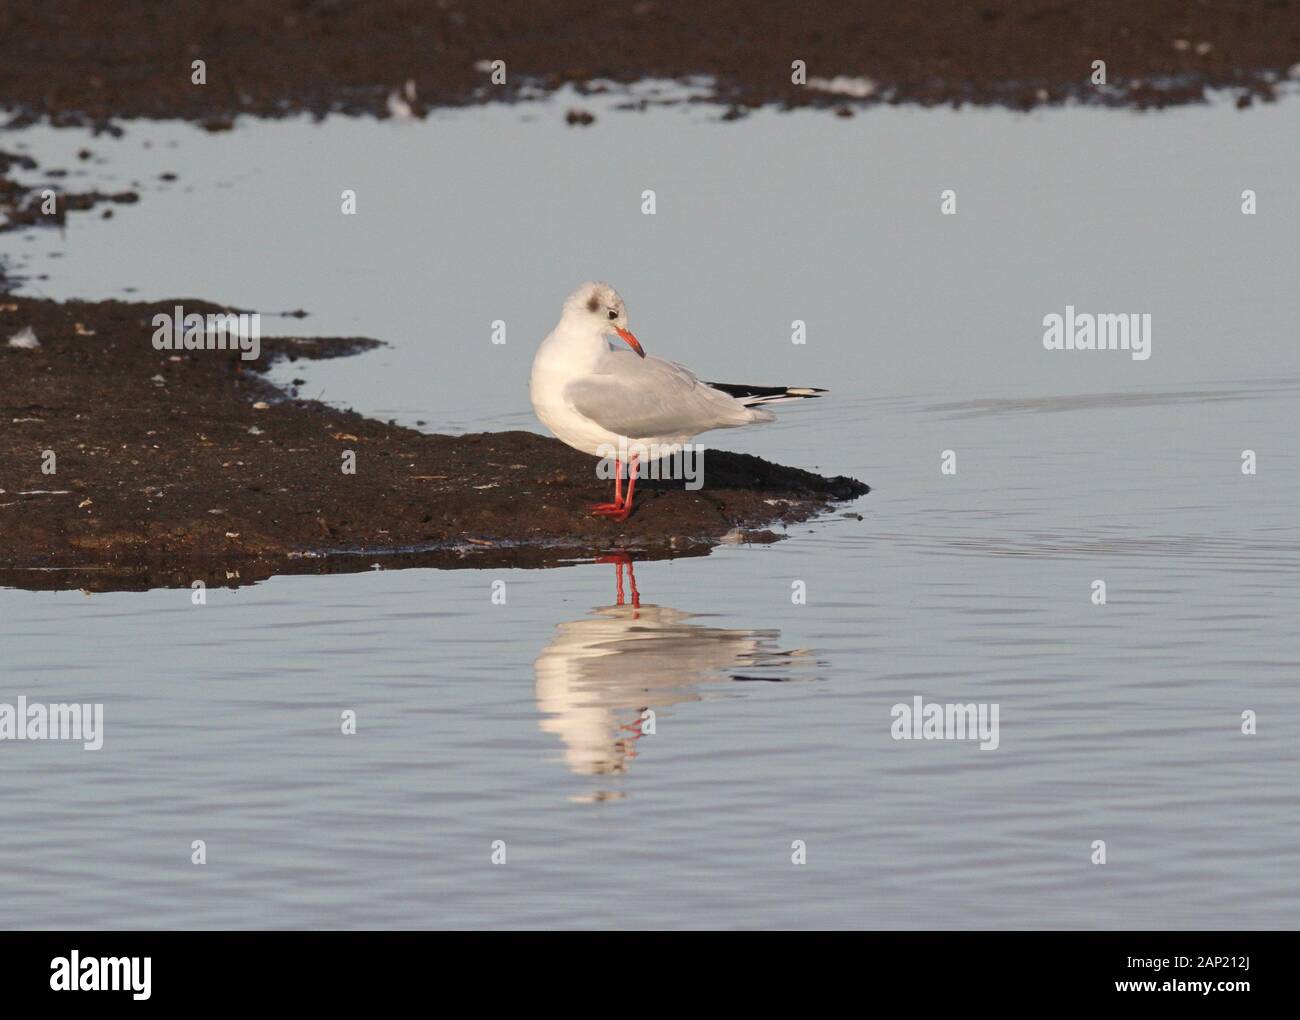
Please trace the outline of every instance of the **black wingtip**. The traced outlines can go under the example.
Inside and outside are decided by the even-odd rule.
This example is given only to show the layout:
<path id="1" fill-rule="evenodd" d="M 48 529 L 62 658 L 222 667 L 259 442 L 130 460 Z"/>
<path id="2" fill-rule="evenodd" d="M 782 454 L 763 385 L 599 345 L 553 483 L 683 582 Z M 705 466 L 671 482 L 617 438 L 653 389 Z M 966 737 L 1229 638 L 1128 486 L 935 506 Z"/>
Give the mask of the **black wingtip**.
<path id="1" fill-rule="evenodd" d="M 708 382 L 707 385 L 743 401 L 750 400 L 777 400 L 793 398 L 813 398 L 829 391 L 823 388 L 811 387 L 761 386 L 739 384 L 729 384 Z"/>

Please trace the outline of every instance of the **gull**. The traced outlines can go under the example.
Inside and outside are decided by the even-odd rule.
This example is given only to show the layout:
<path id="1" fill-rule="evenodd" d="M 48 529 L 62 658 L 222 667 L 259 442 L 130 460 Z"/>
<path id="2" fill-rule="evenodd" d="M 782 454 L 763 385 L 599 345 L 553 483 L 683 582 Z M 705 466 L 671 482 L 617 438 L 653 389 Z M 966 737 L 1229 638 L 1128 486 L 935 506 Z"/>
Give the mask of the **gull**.
<path id="1" fill-rule="evenodd" d="M 624 522 L 631 513 L 639 461 L 669 457 L 697 435 L 708 430 L 775 421 L 775 416 L 762 405 L 819 396 L 824 389 L 776 386 L 756 386 L 705 382 L 681 365 L 648 355 L 628 326 L 626 306 L 618 292 L 606 282 L 586 282 L 565 300 L 559 322 L 541 343 L 531 368 L 530 395 L 538 419 L 562 442 L 585 453 L 604 458 L 619 450 L 615 463 L 613 502 L 594 505 L 591 513 Z M 623 455 L 629 449 L 627 493 L 622 490 Z M 631 349 L 613 348 L 607 338 L 615 335 Z"/>

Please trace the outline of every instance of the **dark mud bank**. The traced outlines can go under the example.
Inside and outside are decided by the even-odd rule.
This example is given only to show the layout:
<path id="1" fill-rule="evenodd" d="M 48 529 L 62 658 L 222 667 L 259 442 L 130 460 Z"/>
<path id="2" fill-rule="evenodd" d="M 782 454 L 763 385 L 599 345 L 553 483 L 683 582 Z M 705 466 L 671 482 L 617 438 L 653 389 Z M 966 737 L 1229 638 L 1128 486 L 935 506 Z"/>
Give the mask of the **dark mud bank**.
<path id="1" fill-rule="evenodd" d="M 620 549 L 649 558 L 701 554 L 723 541 L 774 541 L 782 527 L 801 522 L 869 490 L 855 479 L 826 477 L 739 454 L 708 450 L 700 490 L 687 491 L 680 482 L 650 481 L 638 486 L 638 511 L 624 524 L 587 516 L 587 504 L 607 499 L 609 483 L 596 477 L 595 461 L 549 438 L 525 432 L 433 436 L 300 398 L 269 383 L 262 374 L 274 360 L 350 356 L 378 344 L 366 339 L 263 338 L 258 360 L 242 361 L 237 351 L 155 351 L 152 316 L 179 303 L 202 314 L 227 310 L 194 299 L 153 303 L 54 302 L 0 296 L 0 583 L 27 588 L 107 590 L 207 584 L 243 584 L 278 573 L 343 572 L 383 566 L 543 566 Z M 31 349 L 10 347 L 6 338 L 30 326 L 41 346 Z M 347 453 L 355 456 L 355 474 L 343 471 Z"/>
<path id="2" fill-rule="evenodd" d="M 515 99 L 571 84 L 583 89 L 644 79 L 708 77 L 713 101 L 729 105 L 733 116 L 765 103 L 799 106 L 890 102 L 995 104 L 1022 107 L 1069 100 L 1149 107 L 1202 100 L 1206 87 L 1237 87 L 1242 103 L 1268 99 L 1300 57 L 1300 27 L 1295 0 L 1247 0 L 1243 2 L 992 0 L 973 5 L 943 0 L 872 3 L 808 0 L 798 4 L 649 0 L 617 5 L 581 0 L 467 2 L 411 0 L 228 0 L 224 3 L 106 4 L 99 0 L 50 0 L 0 8 L 0 99 L 25 118 L 47 116 L 57 123 L 98 123 L 133 117 L 187 118 L 221 130 L 239 113 L 274 116 L 300 111 L 387 114 L 387 96 L 411 82 L 416 115 L 429 107 Z M 804 61 L 809 80 L 863 79 L 874 83 L 870 95 L 838 94 L 791 81 L 794 60 Z M 1107 62 L 1109 87 L 1095 88 L 1090 79 L 1093 60 Z M 488 68 L 497 60 L 507 69 L 494 84 Z M 204 84 L 193 83 L 195 60 L 204 63 Z"/>

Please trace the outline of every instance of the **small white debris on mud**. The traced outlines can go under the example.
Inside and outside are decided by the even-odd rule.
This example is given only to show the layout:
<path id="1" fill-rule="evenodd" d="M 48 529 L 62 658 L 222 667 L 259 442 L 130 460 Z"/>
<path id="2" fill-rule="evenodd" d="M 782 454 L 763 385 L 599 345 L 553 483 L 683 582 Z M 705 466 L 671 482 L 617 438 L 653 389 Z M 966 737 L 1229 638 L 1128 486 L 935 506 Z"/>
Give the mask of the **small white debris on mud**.
<path id="1" fill-rule="evenodd" d="M 40 343 L 31 326 L 27 326 L 18 332 L 10 336 L 8 340 L 8 346 L 12 348 L 23 349 L 36 349 L 40 347 Z"/>

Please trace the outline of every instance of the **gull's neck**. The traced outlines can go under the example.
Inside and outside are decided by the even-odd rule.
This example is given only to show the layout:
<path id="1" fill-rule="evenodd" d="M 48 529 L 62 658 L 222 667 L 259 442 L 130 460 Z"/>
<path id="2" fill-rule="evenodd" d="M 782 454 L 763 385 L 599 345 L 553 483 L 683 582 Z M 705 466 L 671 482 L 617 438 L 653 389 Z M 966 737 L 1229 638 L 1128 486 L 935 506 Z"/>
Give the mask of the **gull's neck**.
<path id="1" fill-rule="evenodd" d="M 574 315 L 565 313 L 547 339 L 547 346 L 567 360 L 594 364 L 610 351 L 605 329 L 599 322 L 592 322 L 589 315 Z"/>

